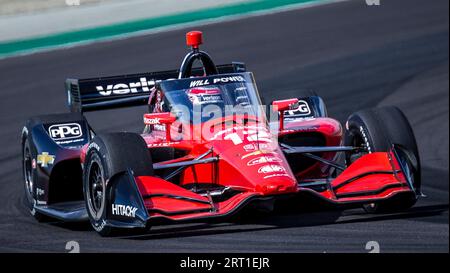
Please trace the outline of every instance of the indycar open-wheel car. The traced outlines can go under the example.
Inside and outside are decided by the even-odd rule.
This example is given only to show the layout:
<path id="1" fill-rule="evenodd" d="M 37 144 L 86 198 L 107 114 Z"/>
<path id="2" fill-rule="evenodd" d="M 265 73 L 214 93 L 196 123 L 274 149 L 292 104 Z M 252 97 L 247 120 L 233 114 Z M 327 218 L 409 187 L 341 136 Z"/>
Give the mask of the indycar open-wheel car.
<path id="1" fill-rule="evenodd" d="M 210 56 L 198 48 L 202 41 L 201 32 L 194 31 L 187 34 L 187 45 L 193 48 L 186 56 L 178 70 L 86 79 L 68 79 L 65 84 L 71 113 L 56 114 L 34 117 L 27 121 L 22 133 L 23 169 L 26 206 L 36 218 L 50 217 L 65 221 L 90 221 L 94 229 L 103 236 L 111 235 L 113 230 L 144 229 L 163 220 L 171 222 L 196 221 L 225 218 L 239 212 L 243 207 L 272 207 L 267 205 L 282 201 L 290 197 L 306 195 L 335 206 L 359 206 L 372 213 L 402 210 L 412 207 L 421 195 L 421 173 L 420 160 L 414 134 L 404 114 L 396 106 L 363 110 L 351 115 L 344 126 L 328 116 L 323 99 L 312 92 L 300 92 L 297 98 L 274 100 L 266 112 L 257 90 L 253 74 L 247 71 L 243 62 L 216 66 Z M 127 132 L 107 133 L 96 132 L 89 124 L 83 112 L 131 106 L 148 105 L 148 112 L 143 115 L 143 129 L 141 134 Z M 194 67 L 193 63 L 200 63 L 202 67 Z"/>

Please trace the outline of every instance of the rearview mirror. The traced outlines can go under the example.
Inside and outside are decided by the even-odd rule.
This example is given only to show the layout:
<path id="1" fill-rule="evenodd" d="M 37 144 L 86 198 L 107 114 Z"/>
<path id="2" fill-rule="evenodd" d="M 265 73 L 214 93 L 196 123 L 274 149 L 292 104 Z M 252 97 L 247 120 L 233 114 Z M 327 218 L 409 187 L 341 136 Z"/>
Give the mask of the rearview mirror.
<path id="1" fill-rule="evenodd" d="M 293 98 L 293 99 L 280 100 L 272 102 L 272 106 L 274 110 L 275 111 L 284 112 L 284 111 L 297 109 L 299 106 L 299 101 L 297 98 Z"/>
<path id="2" fill-rule="evenodd" d="M 279 112 L 279 131 L 285 130 L 284 129 L 284 111 L 297 109 L 299 106 L 299 101 L 296 97 L 292 99 L 273 101 L 272 104 L 273 110 Z"/>
<path id="3" fill-rule="evenodd" d="M 176 121 L 176 116 L 169 112 L 165 112 L 163 113 L 158 113 L 144 114 L 144 124 L 147 126 L 161 125 L 165 125 L 166 137 L 166 141 L 171 141 L 170 129 L 170 125 Z"/>
<path id="4" fill-rule="evenodd" d="M 164 125 L 171 124 L 176 121 L 176 117 L 172 115 L 172 114 L 168 112 L 163 112 L 165 113 L 158 113 L 144 114 L 144 124 L 147 125 Z"/>

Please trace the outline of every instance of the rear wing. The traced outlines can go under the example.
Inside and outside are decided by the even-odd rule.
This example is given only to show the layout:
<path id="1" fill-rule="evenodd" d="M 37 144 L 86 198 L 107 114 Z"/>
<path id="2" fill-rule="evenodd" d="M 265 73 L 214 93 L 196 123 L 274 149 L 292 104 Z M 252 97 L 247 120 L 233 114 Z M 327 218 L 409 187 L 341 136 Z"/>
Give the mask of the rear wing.
<path id="1" fill-rule="evenodd" d="M 171 70 L 173 71 L 153 72 L 119 76 L 105 77 L 86 79 L 66 79 L 66 89 L 68 96 L 68 106 L 72 112 L 83 112 L 133 106 L 146 105 L 148 102 L 150 91 L 158 80 L 177 79 L 180 71 L 178 70 Z M 245 64 L 234 62 L 230 64 L 216 66 L 219 74 L 235 73 L 246 72 Z M 203 76 L 203 68 L 197 68 L 192 70 L 193 76 Z"/>

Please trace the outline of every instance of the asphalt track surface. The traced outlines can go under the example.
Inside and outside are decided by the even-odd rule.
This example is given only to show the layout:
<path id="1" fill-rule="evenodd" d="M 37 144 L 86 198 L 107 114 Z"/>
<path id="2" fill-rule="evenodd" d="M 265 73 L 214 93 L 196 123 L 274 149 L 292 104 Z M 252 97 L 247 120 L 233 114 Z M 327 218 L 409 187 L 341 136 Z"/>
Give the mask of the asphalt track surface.
<path id="1" fill-rule="evenodd" d="M 26 118 L 38 114 L 67 111 L 63 80 L 68 77 L 86 77 L 171 69 L 178 67 L 185 53 L 184 36 L 186 29 L 8 59 L 0 60 L 0 129 L 0 209 L 0 251 L 11 252 L 65 252 L 66 241 L 77 240 L 83 252 L 366 252 L 365 246 L 368 241 L 378 241 L 382 252 L 449 252 L 448 194 L 449 180 L 448 165 L 449 121 L 448 116 L 449 84 L 449 20 L 447 0 L 385 0 L 380 7 L 367 7 L 364 1 L 357 0 L 312 8 L 296 10 L 198 27 L 205 32 L 206 45 L 202 47 L 209 52 L 217 62 L 244 61 L 255 74 L 261 92 L 267 99 L 295 97 L 297 89 L 314 89 L 326 100 L 331 115 L 343 121 L 351 112 L 364 108 L 382 105 L 396 105 L 403 109 L 411 122 L 418 140 L 423 163 L 423 191 L 428 197 L 420 200 L 414 208 L 404 213 L 384 215 L 368 215 L 359 209 L 347 211 L 306 211 L 299 213 L 287 211 L 266 215 L 258 215 L 221 224 L 196 224 L 156 227 L 147 235 L 101 239 L 87 224 L 70 225 L 55 223 L 36 223 L 23 206 L 19 135 Z M 90 113 L 86 116 L 97 130 L 114 131 L 121 130 L 138 131 L 142 128 L 141 115 L 146 108 L 136 108 L 124 110 Z"/>

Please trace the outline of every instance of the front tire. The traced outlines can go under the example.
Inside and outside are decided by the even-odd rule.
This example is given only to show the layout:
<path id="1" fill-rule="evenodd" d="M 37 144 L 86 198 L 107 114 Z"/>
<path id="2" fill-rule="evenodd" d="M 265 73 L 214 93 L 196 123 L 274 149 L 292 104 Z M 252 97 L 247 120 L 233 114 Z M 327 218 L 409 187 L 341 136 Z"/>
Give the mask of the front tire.
<path id="1" fill-rule="evenodd" d="M 35 183 L 37 179 L 36 161 L 35 159 L 36 149 L 33 144 L 31 138 L 28 133 L 28 129 L 26 126 L 23 131 L 22 140 L 22 165 L 25 195 L 25 204 L 28 209 L 30 213 L 37 221 L 42 222 L 47 218 L 42 214 L 35 210 L 36 201 L 35 196 Z"/>
<path id="2" fill-rule="evenodd" d="M 408 166 L 413 174 L 412 177 L 414 188 L 416 193 L 420 193 L 421 181 L 421 174 L 420 159 L 414 134 L 410 124 L 401 110 L 396 107 L 384 107 L 360 111 L 351 115 L 346 122 L 346 130 L 344 138 L 344 145 L 356 147 L 361 147 L 360 151 L 353 153 L 348 153 L 346 156 L 347 165 L 351 164 L 356 160 L 365 154 L 376 152 L 389 152 L 394 144 L 399 146 L 404 154 L 408 159 Z M 375 213 L 399 211 L 408 209 L 416 203 L 417 199 L 416 195 L 409 194 L 395 199 L 369 204 L 363 206 L 366 211 L 370 213 Z"/>
<path id="3" fill-rule="evenodd" d="M 112 133 L 110 134 L 98 135 L 92 141 L 88 147 L 86 154 L 83 171 L 83 189 L 86 207 L 91 224 L 96 231 L 102 236 L 110 236 L 120 230 L 106 225 L 107 199 L 107 195 L 106 190 L 109 179 L 116 174 L 131 168 L 135 176 L 153 176 L 153 167 L 150 153 L 144 140 L 140 135 L 132 133 Z"/>

